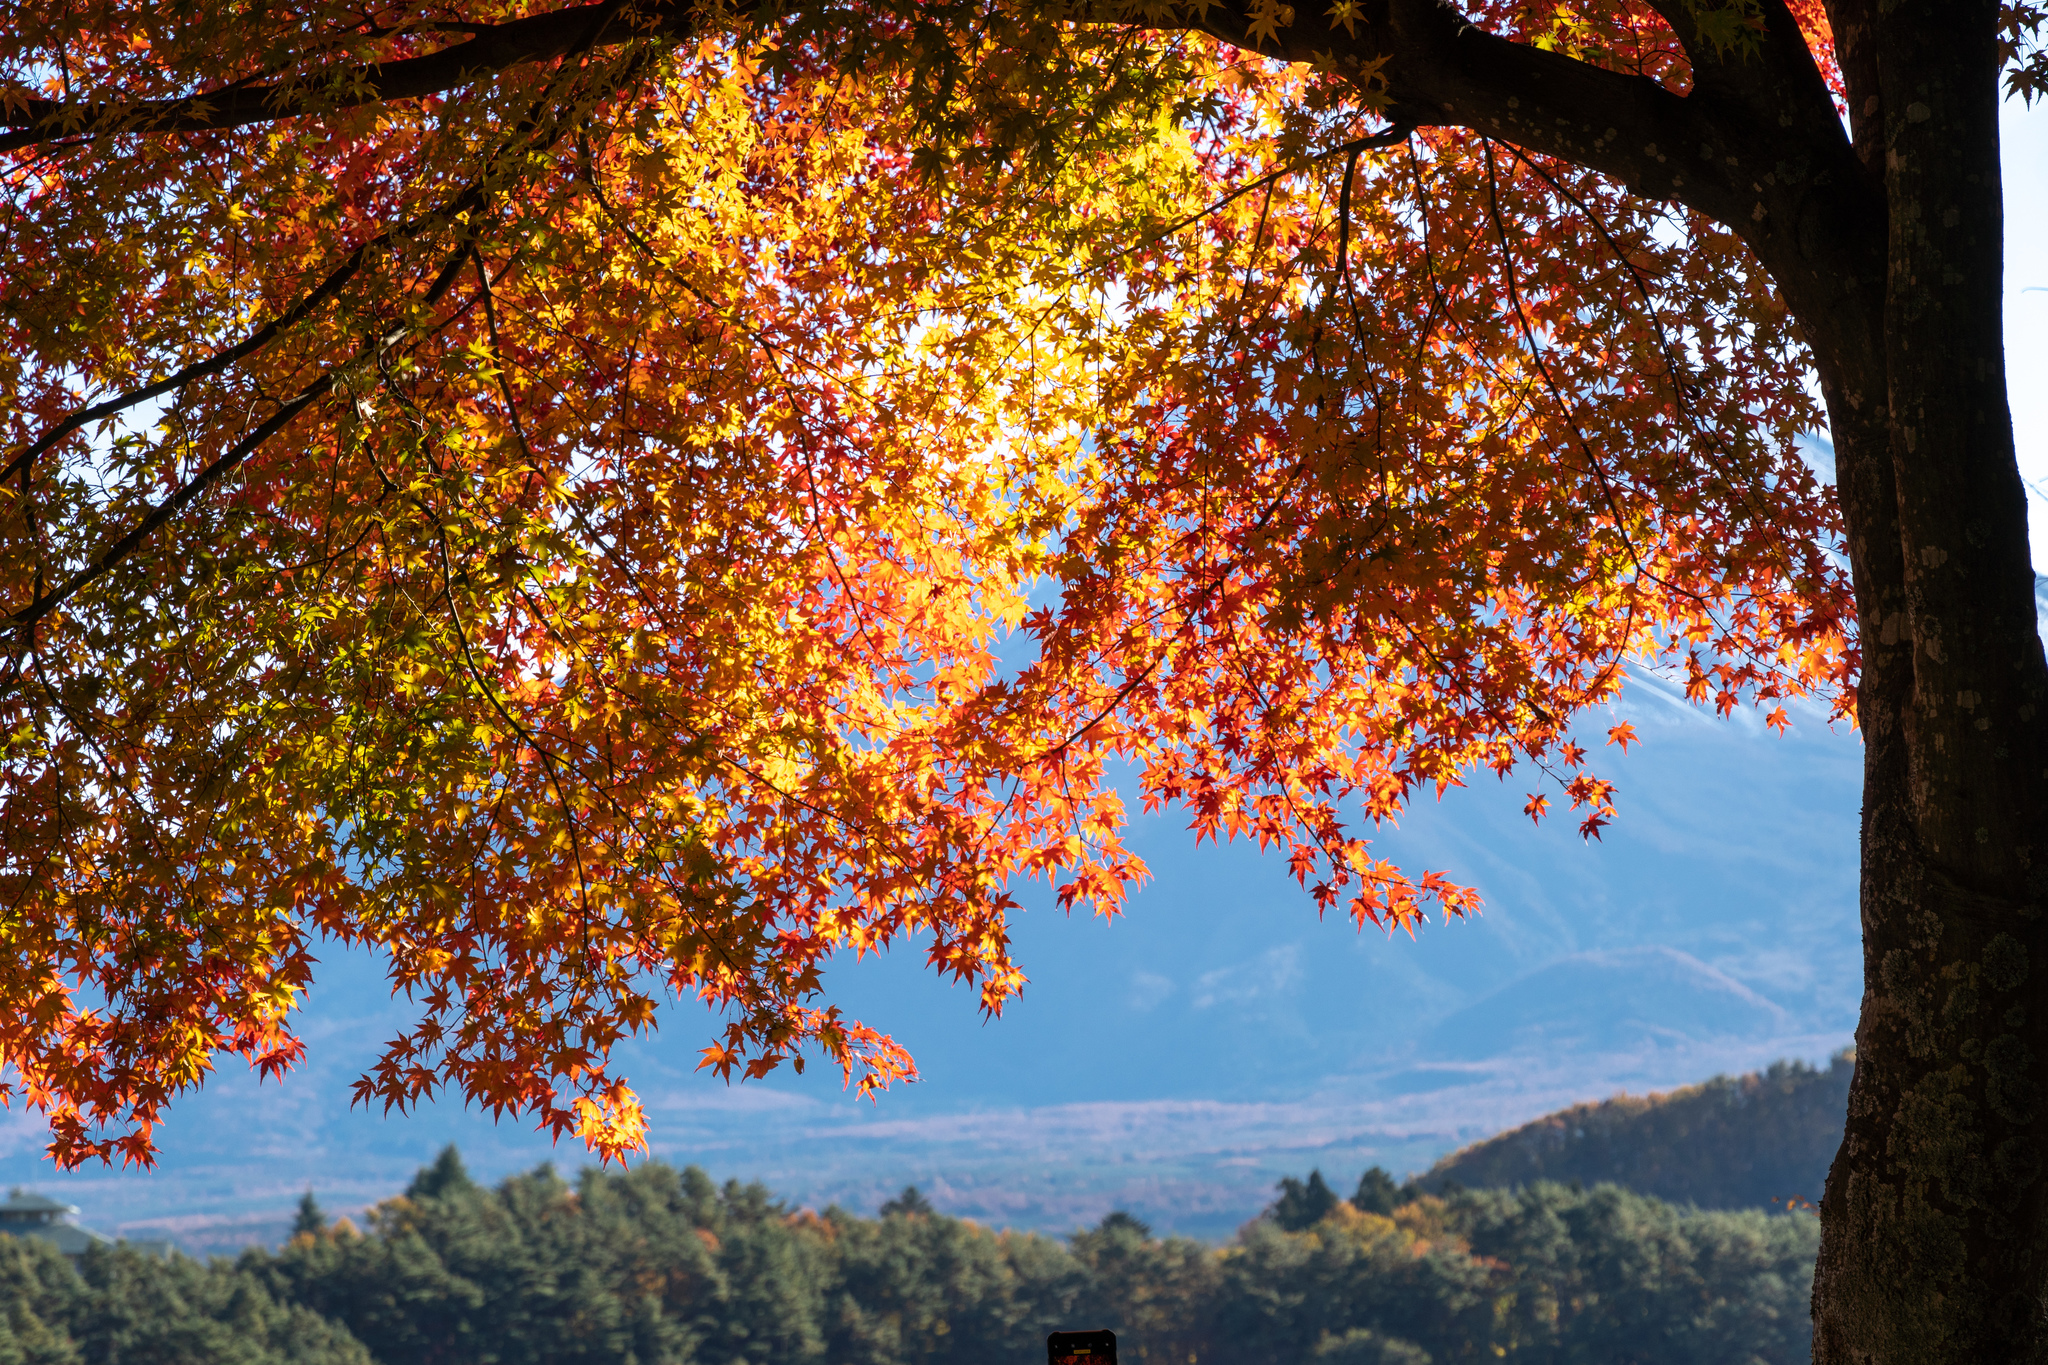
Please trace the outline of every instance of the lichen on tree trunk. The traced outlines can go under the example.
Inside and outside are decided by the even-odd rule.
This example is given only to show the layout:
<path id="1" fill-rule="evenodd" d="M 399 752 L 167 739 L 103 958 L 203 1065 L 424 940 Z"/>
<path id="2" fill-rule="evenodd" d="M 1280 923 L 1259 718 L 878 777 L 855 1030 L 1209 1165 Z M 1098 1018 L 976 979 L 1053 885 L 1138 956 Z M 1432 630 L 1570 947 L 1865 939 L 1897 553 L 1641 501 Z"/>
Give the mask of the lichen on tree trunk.
<path id="1" fill-rule="evenodd" d="M 2044 787 L 2040 710 L 2048 701 L 2048 677 L 2036 628 L 2023 492 L 2016 470 L 2002 359 L 2002 211 L 1998 156 L 1998 70 L 1992 5 L 1903 7 L 1860 15 L 1840 33 L 1863 157 L 1884 185 L 1886 229 L 1882 353 L 1857 360 L 1884 377 L 1882 393 L 1828 392 L 1843 469 L 1843 506 L 1856 556 L 1864 661 L 1859 713 L 1866 740 L 1861 896 L 1866 982 L 1847 1129 L 1823 1202 L 1824 1240 L 1815 1283 L 1816 1362 L 2048 1359 L 2048 1224 L 2039 1169 L 2044 1117 L 2035 1076 L 2048 1051 L 2048 1022 L 2035 973 L 2048 962 L 2038 858 Z"/>

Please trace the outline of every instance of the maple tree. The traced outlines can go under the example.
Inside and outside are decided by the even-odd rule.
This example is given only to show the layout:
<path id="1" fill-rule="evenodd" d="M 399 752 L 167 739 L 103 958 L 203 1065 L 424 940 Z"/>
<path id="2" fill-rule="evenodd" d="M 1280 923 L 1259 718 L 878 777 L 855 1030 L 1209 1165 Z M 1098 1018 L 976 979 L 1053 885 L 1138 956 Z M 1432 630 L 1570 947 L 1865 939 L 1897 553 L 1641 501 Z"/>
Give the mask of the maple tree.
<path id="1" fill-rule="evenodd" d="M 866 1090 L 912 1073 L 900 1047 L 822 998 L 823 963 L 912 939 L 994 1011 L 1022 985 L 1005 925 L 1034 878 L 1069 908 L 1113 913 L 1144 868 L 1123 846 L 1117 778 L 1210 836 L 1277 844 L 1315 903 L 1391 929 L 1477 903 L 1448 871 L 1408 872 L 1372 854 L 1370 824 L 1477 770 L 1530 775 L 1532 818 L 1560 804 L 1593 836 L 1615 811 L 1575 722 L 1650 667 L 1722 710 L 1816 696 L 1866 736 L 1863 908 L 1869 980 L 1847 1136 L 1823 1209 L 1816 1359 L 1956 1360 L 2037 1353 L 2048 1224 L 2038 1166 L 2043 1025 L 2024 1003 L 2039 919 L 2028 832 L 2042 816 L 2042 659 L 2000 354 L 1997 100 L 2041 87 L 2034 6 L 1606 0 L 1582 7 L 1424 0 L 850 4 L 741 10 L 655 1 L 148 6 L 89 0 L 5 20 L 0 102 L 9 273 L 0 282 L 0 494 L 5 932 L 0 1039 L 12 1093 L 48 1114 L 57 1158 L 146 1160 L 162 1108 L 227 1055 L 278 1072 L 302 1053 L 289 1018 L 324 941 L 375 946 L 419 1015 L 357 1087 L 362 1099 L 406 1107 L 444 1086 L 616 1154 L 639 1146 L 644 1120 L 608 1052 L 677 993 L 725 1011 L 704 1063 L 730 1077 L 822 1056 Z M 1795 446 L 1824 426 L 1834 442 L 1832 487 Z"/>

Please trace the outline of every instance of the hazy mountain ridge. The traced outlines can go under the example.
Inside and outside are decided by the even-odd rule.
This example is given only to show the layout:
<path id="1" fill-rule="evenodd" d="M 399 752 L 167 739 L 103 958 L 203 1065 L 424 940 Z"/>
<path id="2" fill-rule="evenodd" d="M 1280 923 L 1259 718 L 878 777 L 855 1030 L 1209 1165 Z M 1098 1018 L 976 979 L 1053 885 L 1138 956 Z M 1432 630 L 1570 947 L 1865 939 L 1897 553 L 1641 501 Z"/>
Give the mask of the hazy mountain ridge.
<path id="1" fill-rule="evenodd" d="M 1855 900 L 1857 740 L 1809 707 L 1781 737 L 1748 711 L 1717 721 L 1655 676 L 1633 685 L 1613 715 L 1635 724 L 1641 745 L 1602 751 L 1602 774 L 1621 784 L 1624 815 L 1598 842 L 1527 820 L 1520 781 L 1455 788 L 1376 833 L 1375 847 L 1404 867 L 1445 869 L 1483 892 L 1484 914 L 1391 937 L 1318 916 L 1281 865 L 1247 844 L 1193 846 L 1175 812 L 1136 816 L 1130 836 L 1155 878 L 1112 925 L 1036 905 L 1013 924 L 1014 945 L 1032 983 L 999 1021 L 980 1021 L 974 997 L 925 971 L 916 947 L 835 967 L 827 986 L 849 1016 L 889 1030 L 917 1056 L 923 1080 L 867 1104 L 845 1094 L 830 1067 L 730 1088 L 693 1071 L 711 1016 L 682 1001 L 617 1056 L 652 1119 L 649 1156 L 766 1184 L 799 1205 L 867 1210 L 914 1182 L 946 1213 L 1061 1235 L 1122 1208 L 1165 1232 L 1221 1240 L 1271 1200 L 1276 1179 L 1301 1170 L 1423 1172 L 1446 1153 L 1594 1096 L 1659 1091 L 1797 1056 L 1818 1063 L 1849 1041 L 1862 986 Z M 79 1205 L 88 1226 L 214 1252 L 281 1240 L 295 1199 L 310 1186 L 330 1209 L 353 1213 L 382 1199 L 438 1148 L 454 1142 L 491 1181 L 553 1159 L 569 1169 L 588 1154 L 445 1098 L 404 1115 L 350 1106 L 351 1084 L 413 1012 L 373 956 L 330 945 L 298 1022 L 309 1056 L 282 1084 L 224 1067 L 165 1117 L 156 1168 L 55 1170 L 42 1154 L 48 1127 L 33 1109 L 0 1110 L 0 1185 L 22 1184 Z"/>
<path id="2" fill-rule="evenodd" d="M 1188 1102 L 1083 1105 L 1003 1110 L 909 1122 L 872 1114 L 856 1125 L 789 1105 L 775 1124 L 739 1108 L 659 1155 L 679 1166 L 696 1162 L 722 1174 L 756 1170 L 797 1207 L 873 1209 L 908 1181 L 917 1184 L 940 1210 L 990 1226 L 1064 1235 L 1117 1208 L 1199 1240 L 1221 1241 L 1272 1200 L 1276 1178 L 1312 1165 L 1342 1182 L 1368 1166 L 1413 1173 L 1459 1142 L 1467 1143 L 1416 1182 L 1426 1188 L 1520 1186 L 1538 1180 L 1608 1182 L 1700 1207 L 1761 1207 L 1788 1194 L 1816 1198 L 1842 1128 L 1849 1063 L 1839 1059 L 1832 1069 L 1789 1061 L 1664 1092 L 1569 1105 L 1571 1078 L 1523 1074 L 1512 1087 L 1503 1078 L 1373 1102 L 1246 1105 Z M 190 1254 L 231 1254 L 248 1245 L 279 1246 L 289 1234 L 291 1204 L 301 1190 L 275 1180 L 263 1186 L 212 1184 L 190 1190 L 186 1206 L 208 1212 L 107 1219 L 93 1191 L 78 1191 L 89 1223 L 110 1234 L 172 1239 Z M 320 1184 L 329 1206 L 357 1215 L 401 1184 L 386 1156 L 342 1185 L 331 1177 Z M 1718 1172 L 1726 1197 L 1697 1176 L 1689 1185 L 1662 1172 Z M 1539 1095 L 1556 1108 L 1531 1122 L 1521 1122 Z M 116 1175 L 99 1187 L 102 1199 L 121 1187 Z M 1733 1060 L 1704 1053 L 1704 1071 Z M 514 1154 L 500 1150 L 490 1164 L 503 1170 Z"/>
<path id="3" fill-rule="evenodd" d="M 1610 1182 L 1672 1202 L 1708 1208 L 1760 1207 L 1795 1196 L 1817 1202 L 1843 1132 L 1854 1052 L 1843 1051 L 1824 1069 L 1782 1060 L 1762 1072 L 1714 1079 L 1675 1091 L 1575 1105 L 1463 1149 L 1440 1160 L 1419 1182 L 1425 1189 L 1519 1187 L 1541 1180 L 1587 1184 Z"/>
<path id="4" fill-rule="evenodd" d="M 1787 1011 L 1742 983 L 1685 952 L 1663 945 L 1580 952 L 1548 963 L 1450 1015 L 1426 1034 L 1421 1047 L 1427 1057 L 1449 1060 L 1484 1060 L 1515 1051 L 1542 1055 L 1611 1053 L 1707 1038 L 1772 1039 L 1794 1031 Z"/>

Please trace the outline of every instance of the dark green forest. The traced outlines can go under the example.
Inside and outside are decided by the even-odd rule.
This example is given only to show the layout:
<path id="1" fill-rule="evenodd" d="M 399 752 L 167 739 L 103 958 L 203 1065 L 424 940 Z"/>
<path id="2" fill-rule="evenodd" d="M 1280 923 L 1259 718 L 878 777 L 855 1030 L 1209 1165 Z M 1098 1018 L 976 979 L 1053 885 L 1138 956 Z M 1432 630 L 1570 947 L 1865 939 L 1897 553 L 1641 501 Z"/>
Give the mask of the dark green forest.
<path id="1" fill-rule="evenodd" d="M 326 1220 L 308 1195 L 289 1243 L 229 1260 L 157 1259 L 123 1246 L 95 1248 L 73 1265 L 44 1243 L 0 1237 L 0 1365 L 941 1365 L 1037 1365 L 1050 1329 L 1111 1326 L 1128 1360 L 1246 1365 L 1398 1365 L 1509 1360 L 1560 1365 L 1786 1365 L 1809 1358 L 1808 1294 L 1819 1226 L 1811 1215 L 1684 1209 L 1610 1185 L 1421 1193 L 1372 1170 L 1344 1200 L 1319 1175 L 1283 1182 L 1277 1203 L 1224 1247 L 1156 1236 L 1122 1212 L 1062 1241 L 942 1216 L 909 1189 L 872 1218 L 787 1208 L 760 1184 L 716 1184 L 701 1171 L 651 1163 L 563 1180 L 546 1166 L 488 1189 L 471 1181 L 452 1148 L 358 1228 Z"/>
<path id="2" fill-rule="evenodd" d="M 1454 1153 L 1436 1164 L 1420 1183 L 1423 1188 L 1520 1186 L 1540 1181 L 1612 1181 L 1642 1193 L 1706 1208 L 1761 1207 L 1795 1197 L 1817 1203 L 1843 1135 L 1854 1053 L 1845 1050 L 1825 1070 L 1782 1060 L 1760 1073 L 1716 1077 L 1704 1083 L 1650 1096 L 1629 1096 L 1572 1106 Z"/>

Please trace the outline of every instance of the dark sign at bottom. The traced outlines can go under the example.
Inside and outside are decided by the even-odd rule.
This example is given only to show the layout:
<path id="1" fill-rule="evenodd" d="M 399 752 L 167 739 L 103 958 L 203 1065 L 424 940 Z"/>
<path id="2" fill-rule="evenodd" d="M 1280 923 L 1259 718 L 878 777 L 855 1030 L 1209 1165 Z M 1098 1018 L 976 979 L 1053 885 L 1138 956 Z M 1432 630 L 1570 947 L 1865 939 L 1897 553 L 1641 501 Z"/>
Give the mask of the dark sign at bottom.
<path id="1" fill-rule="evenodd" d="M 1116 1365 L 1117 1354 L 1115 1333 L 1107 1330 L 1055 1332 L 1048 1336 L 1049 1365 Z"/>

